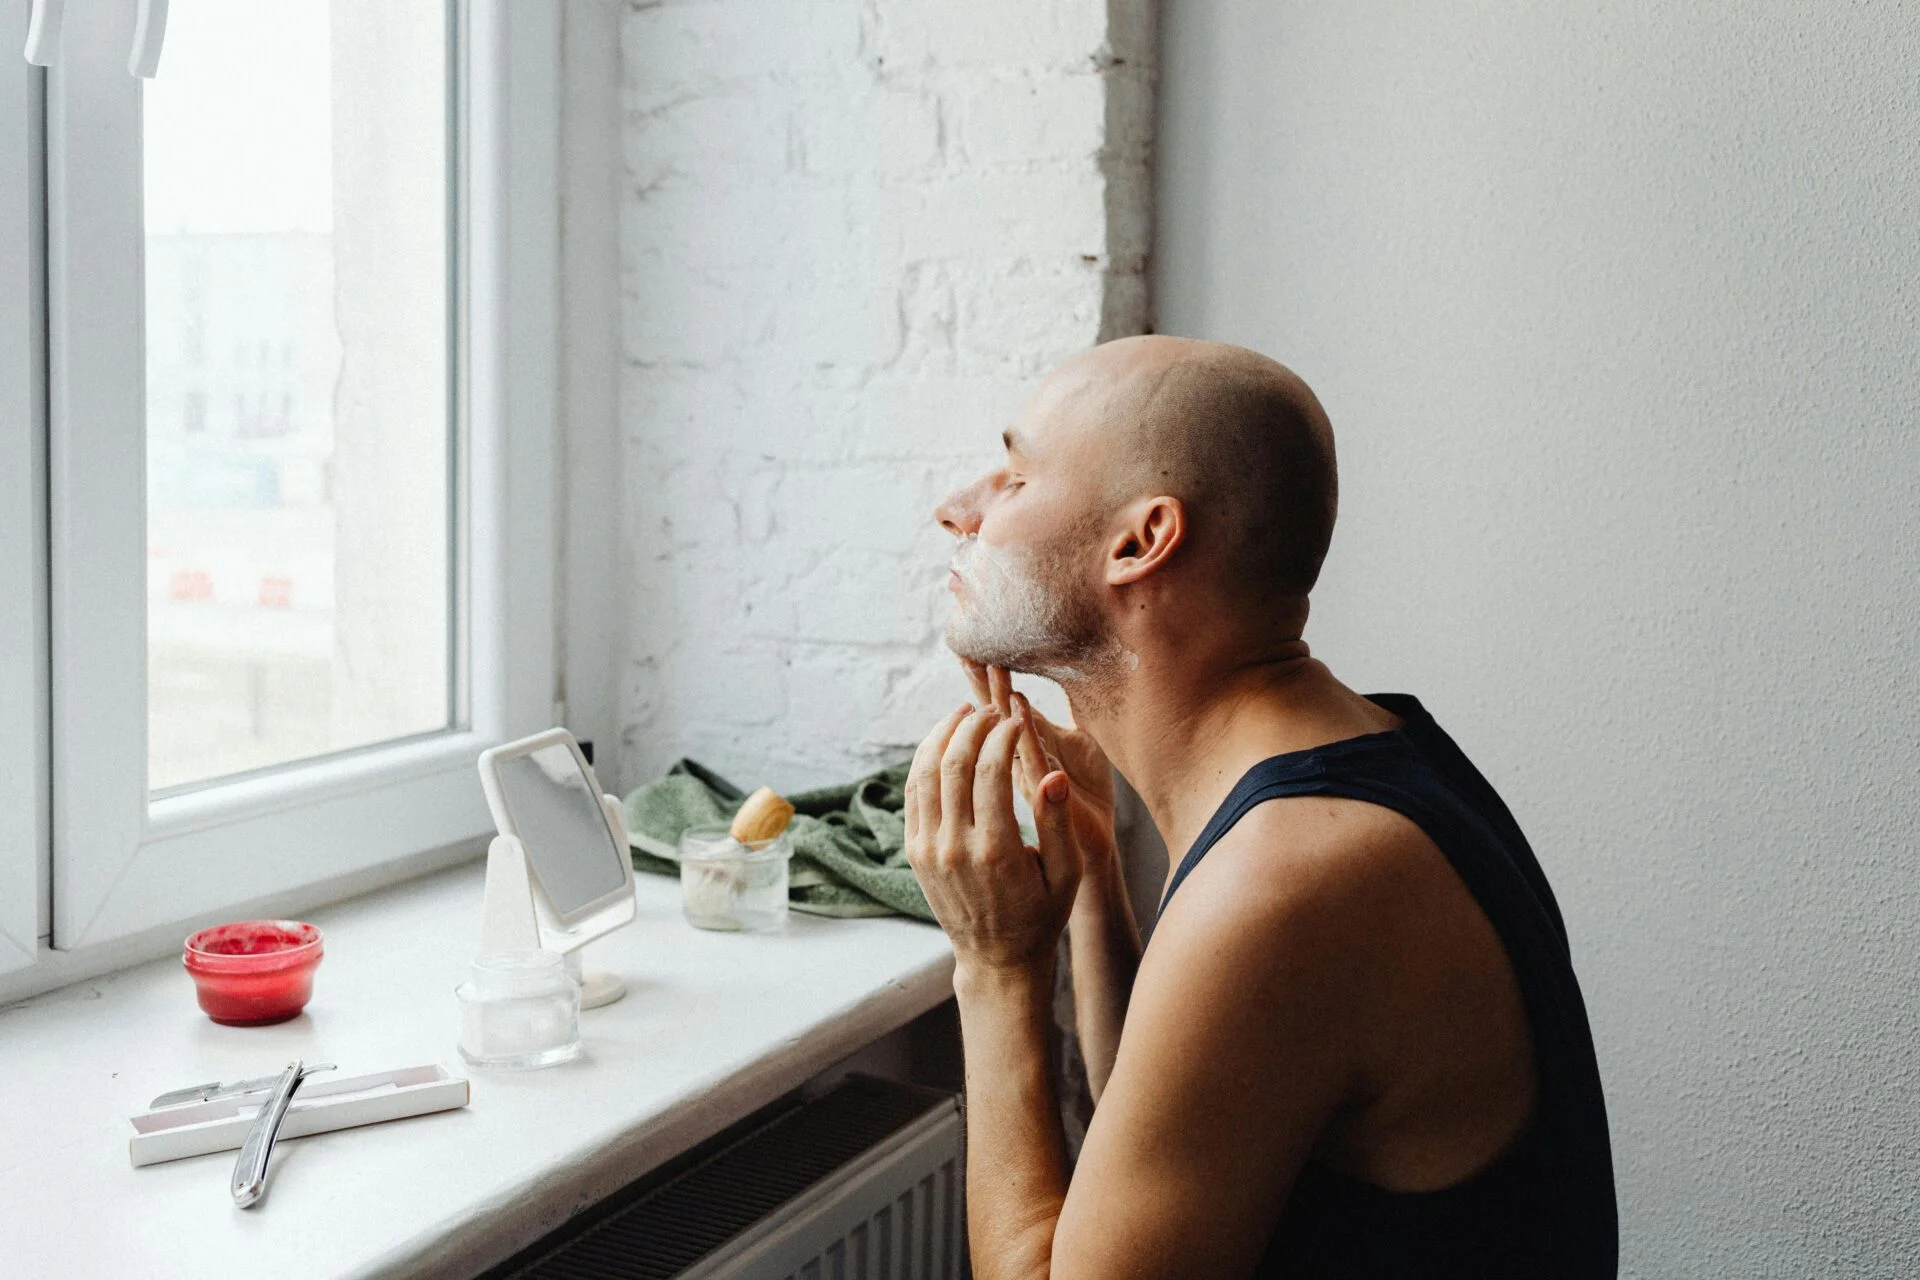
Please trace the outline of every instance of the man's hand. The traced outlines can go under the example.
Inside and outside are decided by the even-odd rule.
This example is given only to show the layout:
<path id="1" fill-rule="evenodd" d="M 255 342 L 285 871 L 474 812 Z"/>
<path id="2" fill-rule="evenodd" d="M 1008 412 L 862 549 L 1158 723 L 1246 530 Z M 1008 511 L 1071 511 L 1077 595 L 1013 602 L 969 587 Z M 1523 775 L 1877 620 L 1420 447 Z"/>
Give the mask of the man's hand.
<path id="1" fill-rule="evenodd" d="M 1071 784 L 1067 823 L 1080 858 L 1081 880 L 1070 918 L 1075 1021 L 1092 1097 L 1098 1103 L 1114 1065 L 1142 948 L 1115 840 L 1113 771 L 1104 752 L 1087 732 L 1053 725 L 1012 688 L 1009 672 L 961 659 L 981 706 L 989 705 L 1022 721 L 1017 747 L 1019 781 L 1038 814 L 1038 787 L 1055 770 L 1064 770 Z"/>
<path id="2" fill-rule="evenodd" d="M 959 659 L 979 706 L 991 706 L 1003 715 L 1018 717 L 1024 722 L 1016 750 L 1020 787 L 1030 806 L 1038 813 L 1037 787 L 1052 770 L 1064 770 L 1071 784 L 1069 811 L 1075 841 L 1087 861 L 1087 872 L 1107 869 L 1107 862 L 1117 862 L 1112 768 L 1100 746 L 1082 730 L 1055 725 L 1012 688 L 1011 675 L 1004 668 L 986 666 L 964 658 Z"/>
<path id="3" fill-rule="evenodd" d="M 977 709 L 965 705 L 942 721 L 918 748 L 906 786 L 905 843 L 907 854 L 937 919 L 951 939 L 962 970 L 1034 970 L 1049 968 L 1077 891 L 1081 870 L 1080 853 L 1071 829 L 1070 808 L 1073 786 L 1063 770 L 1044 771 L 1033 792 L 1038 848 L 1024 845 L 1012 810 L 1016 741 L 1033 727 L 1024 717 L 1006 715 L 990 704 Z"/>

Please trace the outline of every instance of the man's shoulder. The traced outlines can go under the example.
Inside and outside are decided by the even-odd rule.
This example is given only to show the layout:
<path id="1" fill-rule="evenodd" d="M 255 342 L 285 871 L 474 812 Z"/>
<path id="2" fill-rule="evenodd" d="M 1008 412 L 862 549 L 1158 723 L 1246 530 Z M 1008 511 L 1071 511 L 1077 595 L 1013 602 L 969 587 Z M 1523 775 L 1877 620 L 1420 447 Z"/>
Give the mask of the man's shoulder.
<path id="1" fill-rule="evenodd" d="M 1343 1099 L 1366 1071 L 1381 1012 L 1402 1003 L 1393 992 L 1394 974 L 1401 971 L 1414 917 L 1404 879 L 1409 836 L 1390 820 L 1347 802 L 1319 797 L 1289 797 L 1257 805 L 1209 850 L 1156 923 L 1128 1015 L 1126 1037 L 1170 1079 L 1192 1062 L 1243 1079 L 1313 1075 Z"/>
<path id="2" fill-rule="evenodd" d="M 1264 802 L 1250 811 L 1201 859 L 1155 927 L 1154 946 L 1173 970 L 1192 969 L 1203 954 L 1218 957 L 1240 973 L 1249 995 L 1273 1000 L 1305 985 L 1329 997 L 1328 1018 L 1367 1022 L 1377 1008 L 1400 1005 L 1430 966 L 1409 963 L 1415 955 L 1426 955 L 1434 925 L 1450 936 L 1459 918 L 1477 911 L 1448 862 L 1419 826 L 1396 811 L 1359 801 L 1319 796 L 1293 796 Z"/>
<path id="3" fill-rule="evenodd" d="M 1302 911 L 1337 912 L 1363 908 L 1380 894 L 1399 895 L 1447 868 L 1443 857 L 1419 825 L 1397 811 L 1364 801 L 1323 795 L 1300 795 L 1270 799 L 1251 808 L 1209 850 L 1184 883 L 1174 903 L 1191 896 L 1207 916 L 1225 911 L 1235 916 L 1294 915 Z"/>

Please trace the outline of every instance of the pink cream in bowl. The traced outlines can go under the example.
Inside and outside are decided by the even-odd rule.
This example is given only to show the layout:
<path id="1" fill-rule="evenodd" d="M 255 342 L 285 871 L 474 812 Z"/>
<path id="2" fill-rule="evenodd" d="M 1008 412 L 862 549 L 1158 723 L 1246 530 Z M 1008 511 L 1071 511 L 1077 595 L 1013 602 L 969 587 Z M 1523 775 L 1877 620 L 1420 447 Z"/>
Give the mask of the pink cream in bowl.
<path id="1" fill-rule="evenodd" d="M 259 920 L 224 924 L 197 932 L 185 940 L 184 965 L 196 984 L 199 1005 L 215 1022 L 231 1025 L 258 1025 L 285 1021 L 299 1014 L 310 999 L 314 972 L 323 956 L 322 931 L 308 923 L 284 920 Z"/>

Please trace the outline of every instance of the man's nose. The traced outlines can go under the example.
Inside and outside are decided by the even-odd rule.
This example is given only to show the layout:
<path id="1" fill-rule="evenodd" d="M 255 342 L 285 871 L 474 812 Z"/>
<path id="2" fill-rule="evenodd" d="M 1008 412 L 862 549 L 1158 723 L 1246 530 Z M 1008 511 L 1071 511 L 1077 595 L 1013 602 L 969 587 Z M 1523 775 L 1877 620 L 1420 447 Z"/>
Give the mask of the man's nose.
<path id="1" fill-rule="evenodd" d="M 956 537 L 968 537 L 977 533 L 981 519 L 981 495 L 984 481 L 978 481 L 950 494 L 935 508 L 935 518 L 941 526 Z"/>

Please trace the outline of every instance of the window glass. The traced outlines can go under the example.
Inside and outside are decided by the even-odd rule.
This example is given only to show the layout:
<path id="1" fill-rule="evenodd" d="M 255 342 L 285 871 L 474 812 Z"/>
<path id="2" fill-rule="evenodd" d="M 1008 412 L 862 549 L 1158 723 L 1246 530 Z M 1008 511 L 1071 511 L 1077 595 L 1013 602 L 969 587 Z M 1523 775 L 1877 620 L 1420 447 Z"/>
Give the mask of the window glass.
<path id="1" fill-rule="evenodd" d="M 447 11 L 424 0 L 172 0 L 159 75 L 144 88 L 147 405 L 149 784 L 155 792 L 450 727 L 456 718 L 453 675 L 452 420 Z"/>

